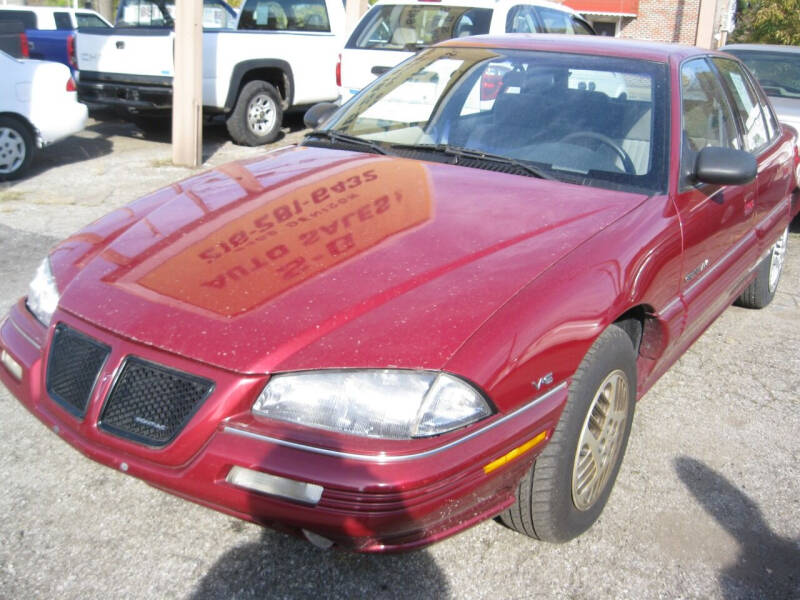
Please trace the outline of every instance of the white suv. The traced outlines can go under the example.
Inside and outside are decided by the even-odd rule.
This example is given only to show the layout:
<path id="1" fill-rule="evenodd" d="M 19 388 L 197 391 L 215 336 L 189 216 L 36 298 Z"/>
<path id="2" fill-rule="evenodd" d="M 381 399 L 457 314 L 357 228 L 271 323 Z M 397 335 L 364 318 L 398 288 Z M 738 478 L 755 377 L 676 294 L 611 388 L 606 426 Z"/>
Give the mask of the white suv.
<path id="1" fill-rule="evenodd" d="M 550 33 L 595 35 L 594 29 L 578 13 L 560 4 L 540 0 L 380 0 L 361 18 L 340 56 L 336 74 L 342 104 L 380 75 L 412 55 L 419 49 L 448 39 L 471 35 L 513 33 Z"/>

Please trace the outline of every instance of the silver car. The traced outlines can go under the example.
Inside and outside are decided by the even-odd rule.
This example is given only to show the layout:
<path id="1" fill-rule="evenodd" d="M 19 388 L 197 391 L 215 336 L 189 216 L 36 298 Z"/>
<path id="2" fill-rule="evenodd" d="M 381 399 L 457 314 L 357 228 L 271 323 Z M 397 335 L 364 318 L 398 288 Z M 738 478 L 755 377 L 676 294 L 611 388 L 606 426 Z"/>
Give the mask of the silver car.
<path id="1" fill-rule="evenodd" d="M 720 49 L 741 59 L 757 78 L 764 91 L 769 97 L 780 121 L 792 126 L 800 131 L 800 47 L 762 44 L 731 44 Z"/>

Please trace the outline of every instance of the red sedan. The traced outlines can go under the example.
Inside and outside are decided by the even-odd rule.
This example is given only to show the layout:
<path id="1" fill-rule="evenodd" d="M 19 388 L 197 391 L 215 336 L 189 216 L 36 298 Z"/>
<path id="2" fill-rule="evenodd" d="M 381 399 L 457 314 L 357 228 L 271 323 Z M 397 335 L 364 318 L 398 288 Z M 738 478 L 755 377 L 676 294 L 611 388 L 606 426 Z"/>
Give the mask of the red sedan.
<path id="1" fill-rule="evenodd" d="M 153 193 L 105 217 L 57 245 L 42 263 L 29 290 L 0 325 L 0 379 L 25 406 L 57 434 L 91 458 L 177 495 L 248 520 L 303 535 L 315 544 L 371 552 L 416 549 L 498 514 L 508 526 L 535 538 L 563 542 L 590 528 L 608 500 L 625 450 L 636 402 L 731 302 L 763 308 L 774 296 L 782 268 L 798 161 L 794 131 L 780 125 L 759 86 L 735 58 L 686 47 L 576 38 L 517 36 L 458 39 L 427 50 L 392 70 L 343 107 L 316 106 L 307 117 L 316 128 L 302 144 L 218 168 Z"/>

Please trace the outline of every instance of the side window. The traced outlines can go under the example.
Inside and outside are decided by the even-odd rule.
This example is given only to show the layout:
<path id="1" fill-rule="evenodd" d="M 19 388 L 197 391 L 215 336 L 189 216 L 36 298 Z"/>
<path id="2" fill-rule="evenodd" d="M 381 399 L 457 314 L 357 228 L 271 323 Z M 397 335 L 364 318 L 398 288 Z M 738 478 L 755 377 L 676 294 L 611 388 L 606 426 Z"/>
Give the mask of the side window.
<path id="1" fill-rule="evenodd" d="M 546 7 L 538 6 L 536 10 L 544 26 L 544 32 L 548 33 L 569 34 L 575 33 L 573 28 L 571 15 L 562 11 Z"/>
<path id="2" fill-rule="evenodd" d="M 577 18 L 573 16 L 572 19 L 572 24 L 575 34 L 580 35 L 594 35 L 594 33 L 588 25 L 584 22 Z"/>
<path id="3" fill-rule="evenodd" d="M 735 108 L 740 118 L 744 128 L 744 137 L 745 149 L 752 152 L 756 151 L 766 145 L 769 139 L 764 119 L 758 97 L 746 75 L 735 61 L 727 59 L 713 58 L 715 65 L 719 70 L 726 85 L 734 101 Z"/>
<path id="4" fill-rule="evenodd" d="M 61 30 L 72 30 L 73 28 L 71 19 L 69 14 L 65 12 L 55 12 L 54 17 L 56 29 Z"/>
<path id="5" fill-rule="evenodd" d="M 535 33 L 537 30 L 535 16 L 531 7 L 526 5 L 518 5 L 511 8 L 508 13 L 506 24 L 506 33 Z"/>
<path id="6" fill-rule="evenodd" d="M 758 84 L 753 86 L 757 92 L 763 115 L 764 115 L 770 141 L 776 138 L 780 135 L 781 129 L 777 118 L 771 107 L 771 105 L 762 89 Z M 750 77 L 751 84 L 755 81 L 755 77 Z"/>
<path id="7" fill-rule="evenodd" d="M 732 112 L 717 76 L 705 59 L 697 59 L 685 63 L 681 68 L 682 125 L 683 135 L 681 156 L 682 172 L 687 173 L 692 169 L 698 152 L 708 146 L 739 148 L 740 143 Z"/>
<path id="8" fill-rule="evenodd" d="M 330 32 L 330 25 L 327 10 L 324 0 L 258 0 L 254 2 L 248 2 L 242 12 L 241 23 L 243 28 L 282 31 L 303 31 Z"/>
<path id="9" fill-rule="evenodd" d="M 447 39 L 488 33 L 489 25 L 489 20 L 484 18 L 485 13 L 485 9 L 477 9 L 473 8 L 464 12 L 461 16 L 456 19 L 451 30 L 447 25 L 449 18 L 445 15 L 441 15 L 441 21 L 442 25 L 434 30 L 431 42 L 437 42 Z"/>

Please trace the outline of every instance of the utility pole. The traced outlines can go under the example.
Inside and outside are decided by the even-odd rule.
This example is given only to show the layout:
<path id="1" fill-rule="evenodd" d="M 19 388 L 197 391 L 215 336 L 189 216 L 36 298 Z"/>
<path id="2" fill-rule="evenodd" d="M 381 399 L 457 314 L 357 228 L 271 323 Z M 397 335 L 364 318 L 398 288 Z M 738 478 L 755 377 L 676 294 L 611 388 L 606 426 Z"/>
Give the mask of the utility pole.
<path id="1" fill-rule="evenodd" d="M 202 163 L 202 32 L 203 0 L 179 0 L 176 4 L 172 121 L 172 156 L 174 164 L 183 166 L 196 167 Z"/>
<path id="2" fill-rule="evenodd" d="M 346 14 L 346 32 L 348 36 L 357 24 L 360 18 L 369 8 L 368 0 L 346 0 L 345 8 Z"/>
<path id="3" fill-rule="evenodd" d="M 716 14 L 717 4 L 716 0 L 700 0 L 696 38 L 695 45 L 702 48 L 711 49 L 715 47 L 714 42 L 714 31 L 716 19 Z"/>
<path id="4" fill-rule="evenodd" d="M 108 20 L 113 24 L 115 20 L 115 16 L 113 13 L 113 0 L 97 0 L 97 11 Z"/>

